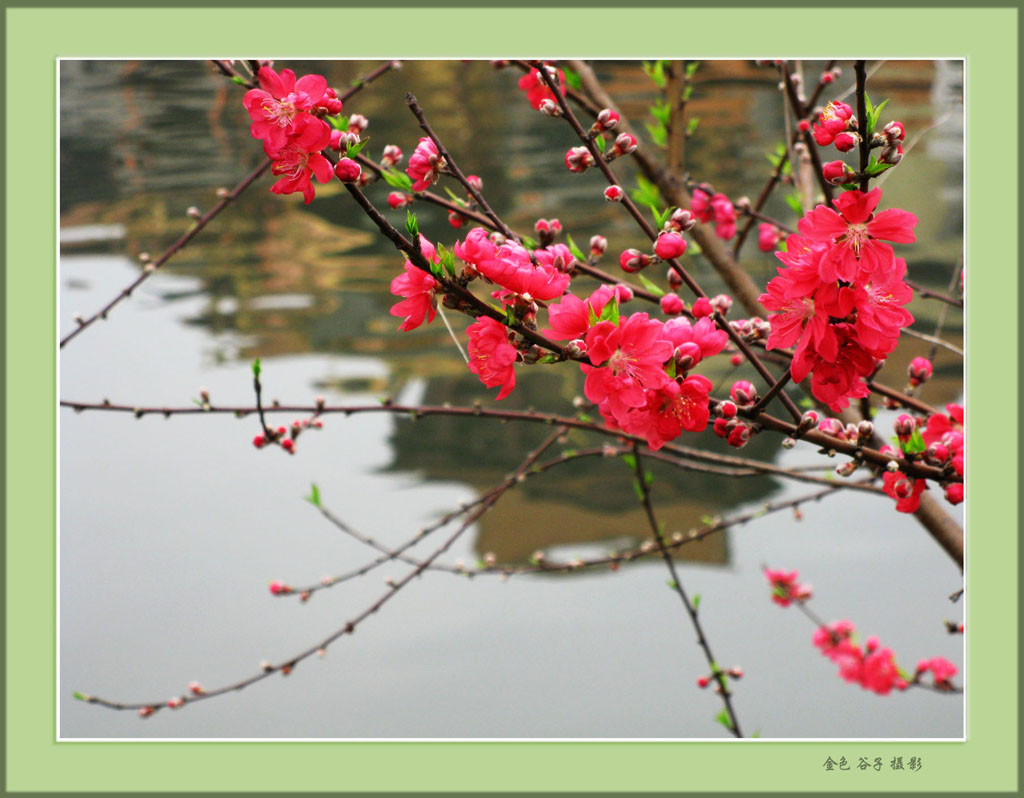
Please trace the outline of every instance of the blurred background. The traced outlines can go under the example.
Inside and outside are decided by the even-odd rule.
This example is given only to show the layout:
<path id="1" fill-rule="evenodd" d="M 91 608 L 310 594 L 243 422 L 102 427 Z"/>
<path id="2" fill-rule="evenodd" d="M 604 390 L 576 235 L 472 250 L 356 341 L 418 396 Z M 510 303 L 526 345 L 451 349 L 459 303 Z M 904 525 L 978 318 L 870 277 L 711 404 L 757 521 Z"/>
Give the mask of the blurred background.
<path id="1" fill-rule="evenodd" d="M 131 702 L 179 695 L 194 678 L 212 689 L 311 646 L 367 607 L 407 567 L 392 563 L 314 596 L 308 604 L 268 594 L 270 579 L 304 585 L 368 562 L 376 554 L 332 528 L 302 498 L 316 482 L 326 508 L 383 544 L 395 547 L 443 513 L 496 485 L 549 432 L 542 427 L 450 418 L 326 417 L 323 430 L 302 436 L 296 456 L 251 447 L 259 423 L 225 416 L 145 417 L 60 410 L 60 736 L 67 738 L 683 738 L 728 736 L 713 720 L 722 703 L 694 683 L 708 669 L 662 562 L 652 558 L 611 571 L 512 577 L 426 574 L 326 654 L 240 692 L 146 720 L 70 700 L 73 690 Z M 318 187 L 314 203 L 270 194 L 266 175 L 133 296 L 60 352 L 61 399 L 184 407 L 207 388 L 214 404 L 252 405 L 250 361 L 262 358 L 265 399 L 290 404 L 377 402 L 496 404 L 459 356 L 441 323 L 399 334 L 388 287 L 403 261 L 336 183 Z M 963 734 L 963 700 L 919 690 L 882 698 L 845 683 L 811 645 L 812 623 L 771 603 L 761 566 L 795 569 L 816 588 L 812 609 L 827 619 L 849 618 L 863 636 L 878 635 L 908 671 L 923 657 L 941 655 L 962 667 L 961 638 L 947 635 L 942 621 L 962 619 L 948 595 L 960 587 L 959 571 L 914 519 L 897 513 L 889 499 L 851 491 L 801 509 L 769 516 L 678 551 L 682 582 L 701 599 L 701 616 L 719 664 L 745 668 L 734 701 L 744 733 L 776 738 L 957 738 Z M 60 335 L 100 308 L 140 273 L 139 253 L 159 254 L 188 227 L 187 207 L 206 209 L 265 158 L 240 101 L 244 92 L 201 61 L 64 61 L 60 65 Z M 618 251 L 648 245 L 622 207 L 603 201 L 600 173 L 568 174 L 562 156 L 576 142 L 568 125 L 533 111 L 515 86 L 520 73 L 484 62 L 409 61 L 345 103 L 344 113 L 368 116 L 369 157 L 396 143 L 409 158 L 421 133 L 403 98 L 411 90 L 464 171 L 482 176 L 488 202 L 515 229 L 529 232 L 537 218 L 557 217 L 581 247 L 598 232 L 610 241 L 602 267 L 614 273 Z M 918 215 L 917 243 L 900 247 L 912 280 L 945 292 L 963 249 L 962 63 L 891 60 L 877 65 L 868 93 L 914 136 L 930 128 L 885 183 L 882 207 L 901 207 Z M 522 565 L 539 548 L 556 560 L 636 546 L 648 530 L 623 463 L 591 458 L 524 482 L 462 538 L 444 561 L 472 564 L 493 552 L 499 564 Z M 730 195 L 756 197 L 773 169 L 767 157 L 785 137 L 776 73 L 748 62 L 707 61 L 697 71 L 689 113 L 701 119 L 686 153 L 691 175 Z M 815 489 L 769 477 L 727 478 L 652 465 L 657 509 L 669 532 Z M 563 367 L 518 368 L 516 391 L 499 405 L 569 414 L 583 387 L 578 369 Z M 637 63 L 597 62 L 599 75 L 639 129 L 658 93 Z M 921 397 L 935 406 L 962 399 L 962 359 L 941 348 Z M 277 62 L 276 67 L 325 75 L 340 92 L 377 62 Z M 761 435 L 739 454 L 790 466 L 821 461 L 809 445 L 783 453 L 777 436 Z M 929 354 L 929 343 L 905 337 L 879 379 L 901 388 L 910 358 Z M 468 231 L 450 228 L 442 208 L 416 205 L 422 233 L 449 246 Z M 777 259 L 756 249 L 756 231 L 741 260 L 761 285 L 774 275 Z M 932 334 L 943 304 L 916 298 L 914 329 Z M 962 312 L 949 307 L 943 317 L 943 338 L 962 347 Z M 689 267 L 710 294 L 723 290 L 710 267 L 688 253 Z M 795 227 L 781 191 L 764 211 Z M 681 443 L 728 451 L 709 430 Z M 853 85 L 852 63 L 843 72 L 825 101 Z M 381 181 L 366 191 L 381 208 L 391 188 Z M 703 371 L 715 380 L 752 375 L 714 367 Z M 815 81 L 823 63 L 804 62 L 806 81 Z M 632 186 L 628 158 L 613 167 Z M 599 443 L 574 433 L 567 447 Z M 387 213 L 400 227 L 406 211 Z"/>

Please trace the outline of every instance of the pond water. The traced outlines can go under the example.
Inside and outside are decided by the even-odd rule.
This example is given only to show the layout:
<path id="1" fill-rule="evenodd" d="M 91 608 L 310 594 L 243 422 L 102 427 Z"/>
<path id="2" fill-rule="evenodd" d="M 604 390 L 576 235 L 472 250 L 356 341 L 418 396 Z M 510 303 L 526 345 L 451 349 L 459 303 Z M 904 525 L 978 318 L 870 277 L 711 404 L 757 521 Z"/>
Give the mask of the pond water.
<path id="1" fill-rule="evenodd" d="M 239 692 L 142 721 L 132 712 L 114 712 L 70 699 L 75 690 L 115 700 L 146 701 L 181 694 L 192 679 L 213 688 L 255 673 L 261 660 L 280 662 L 322 639 L 372 603 L 410 568 L 394 561 L 301 603 L 268 594 L 270 579 L 303 585 L 365 565 L 377 553 L 337 530 L 302 499 L 316 482 L 325 506 L 353 527 L 391 547 L 499 482 L 550 432 L 543 427 L 449 418 L 398 419 L 385 413 L 325 417 L 324 428 L 301 437 L 296 456 L 252 447 L 257 420 L 214 415 L 164 417 L 60 410 L 59 734 L 69 738 L 721 738 L 718 697 L 694 683 L 708 669 L 662 563 L 652 558 L 610 570 L 512 577 L 426 573 L 327 653 Z M 62 400 L 187 407 L 205 386 L 214 405 L 253 405 L 250 361 L 262 359 L 265 397 L 287 404 L 372 404 L 384 397 L 427 404 L 497 404 L 462 363 L 441 323 L 399 334 L 387 287 L 402 261 L 338 186 L 318 187 L 314 204 L 270 194 L 265 177 L 137 292 L 60 352 L 59 391 Z M 946 634 L 942 621 L 962 618 L 947 596 L 960 587 L 960 572 L 913 519 L 895 512 L 888 498 L 847 491 L 793 511 L 770 515 L 682 549 L 676 559 L 720 664 L 744 666 L 733 700 L 745 732 L 772 738 L 958 738 L 964 733 L 962 700 L 919 690 L 881 698 L 842 681 L 811 645 L 812 623 L 771 603 L 761 566 L 795 569 L 816 587 L 812 609 L 828 619 L 849 618 L 864 635 L 877 635 L 911 671 L 919 657 L 942 655 L 963 668 L 962 638 Z M 105 304 L 138 275 L 140 252 L 158 254 L 186 229 L 188 206 L 211 207 L 217 187 L 234 185 L 263 158 L 241 105 L 241 91 L 200 62 L 63 62 L 61 66 L 60 335 Z M 345 104 L 370 118 L 371 155 L 394 142 L 409 156 L 420 133 L 402 98 L 412 90 L 463 168 L 481 175 L 489 201 L 514 229 L 528 230 L 538 217 L 558 217 L 578 243 L 603 233 L 611 254 L 643 243 L 621 208 L 602 201 L 600 175 L 569 176 L 560 155 L 573 144 L 568 127 L 534 113 L 513 86 L 518 75 L 478 62 L 409 62 Z M 636 545 L 648 532 L 623 464 L 593 457 L 525 481 L 455 543 L 442 561 L 472 565 L 491 552 L 500 564 L 523 565 L 536 549 L 561 560 Z M 961 252 L 963 205 L 959 65 L 890 61 L 874 76 L 871 89 L 913 133 L 938 122 L 886 184 L 886 203 L 917 213 L 919 244 L 903 248 L 913 280 L 943 289 Z M 733 196 L 759 191 L 771 168 L 764 156 L 780 140 L 778 92 L 769 72 L 741 63 L 709 62 L 699 69 L 691 112 L 702 119 L 687 153 L 691 173 Z M 670 531 L 812 491 L 815 487 L 766 477 L 727 477 L 654 467 L 657 509 Z M 570 413 L 583 385 L 576 369 L 519 369 L 517 390 L 500 406 Z M 655 94 L 635 65 L 606 63 L 599 69 L 637 122 Z M 935 405 L 959 399 L 963 363 L 943 349 L 922 398 Z M 766 434 L 740 453 L 788 466 L 820 464 L 812 447 L 784 451 Z M 291 66 L 344 87 L 374 63 L 313 62 Z M 417 208 L 424 235 L 451 244 L 458 236 L 439 209 Z M 911 339 L 894 355 L 882 378 L 901 386 L 906 363 L 930 345 Z M 749 243 L 743 260 L 762 284 L 773 273 L 774 259 Z M 915 299 L 916 330 L 933 334 L 941 305 Z M 962 313 L 949 311 L 943 321 L 943 337 L 962 346 Z M 709 268 L 693 261 L 698 278 L 710 291 L 721 290 Z M 552 452 L 603 442 L 575 434 Z M 687 443 L 727 452 L 710 431 Z M 766 212 L 793 221 L 785 203 L 776 197 Z M 442 531 L 413 551 L 426 557 Z M 383 205 L 386 186 L 368 190 Z"/>

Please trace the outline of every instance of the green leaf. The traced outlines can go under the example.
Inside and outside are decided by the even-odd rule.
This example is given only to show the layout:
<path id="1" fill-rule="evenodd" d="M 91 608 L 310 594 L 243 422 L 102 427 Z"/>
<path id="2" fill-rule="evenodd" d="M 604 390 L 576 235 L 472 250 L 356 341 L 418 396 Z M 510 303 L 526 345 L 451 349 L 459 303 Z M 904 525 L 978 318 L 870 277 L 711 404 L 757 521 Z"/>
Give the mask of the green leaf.
<path id="1" fill-rule="evenodd" d="M 915 429 L 913 433 L 907 442 L 903 444 L 903 451 L 906 453 L 917 453 L 924 452 L 926 447 L 919 429 Z"/>
<path id="2" fill-rule="evenodd" d="M 659 211 L 657 207 L 653 204 L 650 204 L 649 207 L 652 213 L 653 219 L 654 217 L 656 227 L 661 228 L 669 217 L 673 209 L 672 207 L 667 208 L 663 211 Z"/>
<path id="3" fill-rule="evenodd" d="M 319 508 L 321 506 L 319 489 L 316 483 L 311 483 L 311 492 L 309 496 L 304 499 L 314 506 Z"/>
<path id="4" fill-rule="evenodd" d="M 572 239 L 572 236 L 567 234 L 566 238 L 568 247 L 569 247 L 570 251 L 575 258 L 580 261 L 585 262 L 586 258 L 582 252 Z"/>
<path id="5" fill-rule="evenodd" d="M 677 373 L 676 368 L 677 370 L 675 359 L 673 358 L 668 361 L 664 368 L 666 373 L 670 378 L 675 379 Z"/>
<path id="6" fill-rule="evenodd" d="M 419 232 L 416 215 L 411 210 L 407 210 L 407 216 L 405 224 L 405 229 L 414 240 L 418 239 Z"/>
<path id="7" fill-rule="evenodd" d="M 686 78 L 692 78 L 699 68 L 700 64 L 700 61 L 690 61 L 686 66 L 685 70 L 685 74 Z"/>
<path id="8" fill-rule="evenodd" d="M 353 159 L 357 157 L 358 155 L 370 140 L 371 138 L 367 137 L 354 144 L 347 145 L 346 150 L 346 157 Z"/>
<path id="9" fill-rule="evenodd" d="M 412 180 L 406 173 L 393 170 L 387 169 L 382 171 L 382 177 L 388 185 L 408 193 L 412 193 Z"/>
<path id="10" fill-rule="evenodd" d="M 599 319 L 595 311 L 588 301 L 586 304 L 588 315 L 589 326 L 593 326 L 598 323 Z"/>
<path id="11" fill-rule="evenodd" d="M 563 66 L 562 69 L 564 73 L 567 87 L 577 90 L 581 90 L 582 86 L 581 79 L 578 73 L 567 67 Z"/>
<path id="12" fill-rule="evenodd" d="M 617 326 L 619 323 L 619 305 L 618 298 L 615 297 L 605 305 L 599 317 L 599 321 L 609 321 Z"/>
<path id="13" fill-rule="evenodd" d="M 327 120 L 334 129 L 347 131 L 348 127 L 348 117 L 339 115 L 334 117 L 328 116 Z"/>
<path id="14" fill-rule="evenodd" d="M 695 132 L 701 120 L 701 117 L 692 117 L 689 121 L 687 126 L 686 135 L 690 136 Z"/>
<path id="15" fill-rule="evenodd" d="M 658 60 L 652 62 L 642 61 L 642 66 L 643 70 L 654 83 L 660 88 L 664 88 L 666 84 L 665 67 L 667 62 L 663 60 Z"/>
<path id="16" fill-rule="evenodd" d="M 798 193 L 794 191 L 794 192 L 786 196 L 785 199 L 790 208 L 794 211 L 794 213 L 802 215 L 803 211 L 802 206 L 801 199 Z"/>
<path id="17" fill-rule="evenodd" d="M 637 276 L 642 285 L 649 291 L 659 297 L 664 296 L 666 292 L 641 273 L 638 273 Z"/>
<path id="18" fill-rule="evenodd" d="M 456 273 L 453 253 L 442 244 L 438 243 L 435 248 L 436 252 L 439 258 L 440 264 L 443 268 L 450 276 L 454 277 Z"/>
<path id="19" fill-rule="evenodd" d="M 667 586 L 671 589 L 673 590 L 677 590 L 678 588 L 678 583 L 674 580 L 670 580 L 672 579 L 666 581 Z"/>
<path id="20" fill-rule="evenodd" d="M 558 362 L 559 359 L 557 355 L 553 354 L 548 354 L 539 358 L 537 361 L 538 364 L 549 364 L 553 363 Z"/>
<path id="21" fill-rule="evenodd" d="M 646 123 L 646 128 L 651 137 L 652 140 L 657 146 L 662 147 L 666 146 L 667 140 L 667 130 L 663 124 L 659 122 L 656 124 L 648 122 Z"/>
<path id="22" fill-rule="evenodd" d="M 607 143 L 603 135 L 597 135 L 594 140 L 594 142 L 598 150 L 603 154 L 606 150 Z"/>
<path id="23" fill-rule="evenodd" d="M 655 184 L 641 175 L 637 175 L 637 188 L 631 192 L 632 199 L 637 203 L 643 205 L 658 205 L 662 204 L 662 199 L 659 190 Z"/>
<path id="24" fill-rule="evenodd" d="M 666 102 L 657 102 L 648 109 L 652 115 L 657 120 L 663 124 L 667 125 L 671 116 L 671 106 Z"/>
<path id="25" fill-rule="evenodd" d="M 83 694 L 77 691 L 73 692 L 73 698 L 77 700 L 84 701 L 88 698 Z"/>
<path id="26" fill-rule="evenodd" d="M 644 492 L 638 480 L 634 479 L 632 484 L 634 492 L 638 499 L 643 501 L 644 497 Z"/>
<path id="27" fill-rule="evenodd" d="M 652 472 L 644 470 L 643 479 L 645 486 L 649 487 L 653 484 L 654 480 L 654 476 Z"/>
<path id="28" fill-rule="evenodd" d="M 241 76 L 236 75 L 231 78 L 232 82 L 238 85 L 242 85 L 244 86 L 248 84 Z"/>
<path id="29" fill-rule="evenodd" d="M 261 373 L 261 363 L 259 357 L 253 361 L 252 366 L 252 370 L 254 377 L 259 377 Z"/>
<path id="30" fill-rule="evenodd" d="M 528 236 L 524 236 L 521 239 L 524 247 L 531 251 L 537 249 L 539 243 L 534 239 Z"/>
<path id="31" fill-rule="evenodd" d="M 635 470 L 636 464 L 636 457 L 632 454 L 624 454 L 619 457 L 631 470 Z"/>
<path id="32" fill-rule="evenodd" d="M 716 716 L 715 720 L 722 725 L 728 730 L 732 731 L 732 727 L 726 710 L 723 710 Z"/>
<path id="33" fill-rule="evenodd" d="M 701 598 L 700 594 L 695 594 L 692 601 L 692 605 L 694 610 L 696 611 L 700 604 Z"/>
<path id="34" fill-rule="evenodd" d="M 460 197 L 449 188 L 451 187 L 445 186 L 445 190 L 449 196 L 452 200 L 454 202 L 462 207 L 466 207 L 466 202 Z"/>

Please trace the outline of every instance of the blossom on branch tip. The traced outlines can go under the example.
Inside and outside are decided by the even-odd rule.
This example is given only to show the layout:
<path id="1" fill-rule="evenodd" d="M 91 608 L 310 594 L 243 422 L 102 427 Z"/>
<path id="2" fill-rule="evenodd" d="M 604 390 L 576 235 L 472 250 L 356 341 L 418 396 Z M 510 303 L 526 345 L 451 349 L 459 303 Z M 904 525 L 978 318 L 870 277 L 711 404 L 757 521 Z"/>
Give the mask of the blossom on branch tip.
<path id="1" fill-rule="evenodd" d="M 259 68 L 257 75 L 261 88 L 248 91 L 242 101 L 252 120 L 250 130 L 252 137 L 262 139 L 272 148 L 283 148 L 290 137 L 297 135 L 297 124 L 311 122 L 329 135 L 330 127 L 324 122 L 307 113 L 324 98 L 327 90 L 327 81 L 323 76 L 314 74 L 304 76 L 296 80 L 294 71 L 286 69 L 279 74 L 270 67 Z"/>
<path id="2" fill-rule="evenodd" d="M 475 373 L 486 387 L 501 387 L 496 399 L 501 400 L 511 393 L 515 386 L 515 374 L 513 366 L 518 356 L 517 350 L 509 341 L 509 331 L 505 326 L 490 317 L 482 316 L 468 328 L 469 341 L 468 348 L 470 359 L 468 365 L 471 372 Z"/>
<path id="3" fill-rule="evenodd" d="M 520 78 L 517 87 L 526 92 L 528 101 L 535 110 L 539 110 L 542 102 L 545 99 L 557 104 L 556 98 L 538 69 L 534 68 Z M 555 82 L 558 87 L 559 93 L 564 96 L 566 89 L 565 72 L 548 65 L 543 66 L 553 78 L 557 75 Z"/>
<path id="4" fill-rule="evenodd" d="M 566 166 L 571 172 L 578 173 L 582 173 L 595 164 L 595 159 L 589 150 L 586 147 L 580 146 L 569 148 L 565 156 L 565 162 Z"/>
<path id="5" fill-rule="evenodd" d="M 445 165 L 443 160 L 440 156 L 436 145 L 430 137 L 421 137 L 412 156 L 410 157 L 406 172 L 413 181 L 412 191 L 423 191 L 438 180 L 441 170 Z"/>

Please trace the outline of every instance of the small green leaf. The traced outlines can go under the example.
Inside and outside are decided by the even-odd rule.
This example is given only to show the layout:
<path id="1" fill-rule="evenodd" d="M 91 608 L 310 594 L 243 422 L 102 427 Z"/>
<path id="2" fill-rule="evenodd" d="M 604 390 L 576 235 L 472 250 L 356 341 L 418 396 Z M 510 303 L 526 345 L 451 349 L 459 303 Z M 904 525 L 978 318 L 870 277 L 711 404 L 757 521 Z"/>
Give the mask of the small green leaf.
<path id="1" fill-rule="evenodd" d="M 907 442 L 903 444 L 903 451 L 906 453 L 920 453 L 925 451 L 926 447 L 919 429 L 915 429 L 910 438 Z"/>
<path id="2" fill-rule="evenodd" d="M 593 326 L 598 323 L 599 319 L 595 311 L 588 301 L 586 304 L 588 315 L 589 326 Z"/>
<path id="3" fill-rule="evenodd" d="M 400 190 L 411 193 L 412 189 L 412 180 L 406 173 L 393 170 L 382 170 L 382 178 L 391 186 Z"/>
<path id="4" fill-rule="evenodd" d="M 687 126 L 686 135 L 690 136 L 695 132 L 701 120 L 701 117 L 692 117 L 689 121 Z"/>
<path id="5" fill-rule="evenodd" d="M 417 240 L 419 233 L 417 219 L 415 214 L 411 210 L 407 210 L 407 216 L 405 224 L 405 229 L 414 240 Z"/>
<path id="6" fill-rule="evenodd" d="M 581 422 L 586 423 L 590 423 L 593 421 L 593 417 L 588 414 L 584 413 L 580 413 L 576 416 Z"/>
<path id="7" fill-rule="evenodd" d="M 607 143 L 603 135 L 599 135 L 595 137 L 594 142 L 597 148 L 601 153 L 605 153 Z"/>
<path id="8" fill-rule="evenodd" d="M 691 61 L 686 65 L 685 72 L 685 76 L 688 78 L 692 78 L 699 68 L 700 64 L 700 61 Z"/>
<path id="9" fill-rule="evenodd" d="M 347 145 L 346 150 L 346 156 L 352 159 L 356 158 L 370 140 L 370 137 L 366 137 L 357 143 Z"/>
<path id="10" fill-rule="evenodd" d="M 650 122 L 645 123 L 647 130 L 650 135 L 652 140 L 657 146 L 662 147 L 666 146 L 667 140 L 667 130 L 665 125 L 659 122 L 655 124 Z"/>
<path id="11" fill-rule="evenodd" d="M 524 247 L 531 251 L 537 249 L 539 243 L 534 239 L 524 235 L 521 239 Z"/>
<path id="12" fill-rule="evenodd" d="M 632 484 L 634 492 L 638 499 L 643 500 L 644 498 L 644 493 L 639 481 L 634 479 Z"/>
<path id="13" fill-rule="evenodd" d="M 666 102 L 659 102 L 654 105 L 650 106 L 649 110 L 656 120 L 660 122 L 664 125 L 667 125 L 671 116 L 671 106 Z"/>
<path id="14" fill-rule="evenodd" d="M 240 76 L 236 75 L 231 78 L 232 82 L 238 85 L 244 85 L 242 86 L 248 85 L 245 79 Z"/>
<path id="15" fill-rule="evenodd" d="M 674 580 L 670 580 L 672 579 L 666 581 L 667 586 L 671 589 L 673 590 L 677 590 L 678 588 L 678 583 Z"/>
<path id="16" fill-rule="evenodd" d="M 319 508 L 321 506 L 320 501 L 320 494 L 319 489 L 316 483 L 311 483 L 311 492 L 309 496 L 304 499 L 314 506 Z"/>
<path id="17" fill-rule="evenodd" d="M 794 192 L 785 197 L 785 200 L 794 213 L 802 215 L 803 212 L 801 199 L 798 193 Z"/>
<path id="18" fill-rule="evenodd" d="M 665 366 L 665 372 L 670 378 L 675 379 L 677 373 L 677 369 L 675 360 L 674 358 L 669 360 Z"/>
<path id="19" fill-rule="evenodd" d="M 570 251 L 575 258 L 580 261 L 586 261 L 586 258 L 582 252 L 572 239 L 572 236 L 567 234 L 566 239 Z"/>
<path id="20" fill-rule="evenodd" d="M 453 277 L 456 275 L 453 253 L 442 244 L 438 243 L 435 248 L 440 264 L 444 271 Z"/>
<path id="21" fill-rule="evenodd" d="M 340 116 L 327 117 L 329 124 L 336 130 L 348 130 L 348 117 L 338 115 Z"/>
<path id="22" fill-rule="evenodd" d="M 539 358 L 537 361 L 538 364 L 551 364 L 559 361 L 559 357 L 553 353 L 551 354 L 547 354 Z"/>
<path id="23" fill-rule="evenodd" d="M 77 691 L 73 692 L 73 698 L 77 700 L 84 701 L 88 698 L 83 694 Z"/>
<path id="24" fill-rule="evenodd" d="M 620 314 L 619 313 L 619 303 L 617 297 L 613 297 L 603 308 L 599 318 L 600 321 L 611 321 L 616 327 L 619 323 Z"/>
<path id="25" fill-rule="evenodd" d="M 453 202 L 463 207 L 466 207 L 466 202 L 451 190 L 451 187 L 445 186 L 445 190 Z"/>
<path id="26" fill-rule="evenodd" d="M 564 74 L 567 87 L 577 90 L 581 90 L 582 86 L 581 79 L 578 73 L 567 67 L 562 67 Z"/>
<path id="27" fill-rule="evenodd" d="M 664 296 L 666 292 L 641 273 L 638 273 L 637 276 L 642 285 L 650 292 L 659 297 Z"/>
<path id="28" fill-rule="evenodd" d="M 644 479 L 644 484 L 649 488 L 653 484 L 654 480 L 654 476 L 652 472 L 645 470 L 643 475 Z"/>
<path id="29" fill-rule="evenodd" d="M 259 357 L 253 361 L 252 366 L 252 370 L 254 377 L 259 377 L 261 373 L 261 363 Z"/>
<path id="30" fill-rule="evenodd" d="M 620 458 L 631 470 L 635 470 L 636 464 L 636 460 L 634 455 L 630 454 L 623 454 Z"/>
<path id="31" fill-rule="evenodd" d="M 695 594 L 692 601 L 692 605 L 694 610 L 696 611 L 700 604 L 701 598 L 700 594 Z"/>
<path id="32" fill-rule="evenodd" d="M 667 61 L 661 60 L 650 62 L 642 62 L 642 67 L 644 71 L 655 84 L 659 88 L 664 88 L 666 84 L 665 67 Z"/>
<path id="33" fill-rule="evenodd" d="M 727 712 L 723 710 L 716 716 L 715 720 L 722 725 L 728 730 L 732 731 L 732 726 L 729 719 Z"/>
<path id="34" fill-rule="evenodd" d="M 631 192 L 632 199 L 639 204 L 644 205 L 661 205 L 662 199 L 659 190 L 655 184 L 641 175 L 637 175 L 637 188 Z"/>

